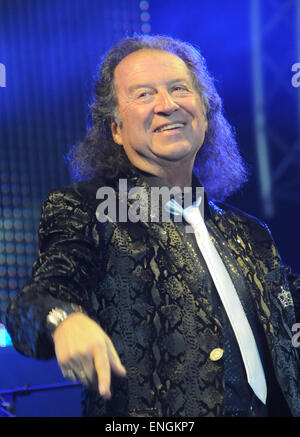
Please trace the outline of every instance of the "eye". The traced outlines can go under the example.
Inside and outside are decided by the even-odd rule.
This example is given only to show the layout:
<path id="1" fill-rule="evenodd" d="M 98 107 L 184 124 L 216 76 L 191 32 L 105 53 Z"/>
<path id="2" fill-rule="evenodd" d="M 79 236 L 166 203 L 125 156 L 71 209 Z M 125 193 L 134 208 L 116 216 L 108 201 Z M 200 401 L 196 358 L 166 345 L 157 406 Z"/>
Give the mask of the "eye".
<path id="1" fill-rule="evenodd" d="M 178 85 L 174 86 L 174 87 L 172 91 L 178 94 L 185 94 L 189 92 L 188 88 L 186 86 L 182 85 Z"/>
<path id="2" fill-rule="evenodd" d="M 149 89 L 147 90 L 139 90 L 141 91 L 137 92 L 136 97 L 138 100 L 144 100 L 150 97 L 153 93 L 153 91 Z"/>
<path id="3" fill-rule="evenodd" d="M 138 95 L 138 99 L 139 98 L 147 97 L 150 93 L 149 91 L 145 91 L 141 93 Z"/>

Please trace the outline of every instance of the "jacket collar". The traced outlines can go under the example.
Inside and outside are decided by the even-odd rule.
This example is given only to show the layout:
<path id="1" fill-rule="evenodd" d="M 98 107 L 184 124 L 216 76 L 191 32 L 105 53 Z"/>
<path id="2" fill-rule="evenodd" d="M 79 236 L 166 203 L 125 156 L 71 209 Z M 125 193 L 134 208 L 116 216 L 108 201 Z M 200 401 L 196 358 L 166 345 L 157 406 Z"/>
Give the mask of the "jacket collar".
<path id="1" fill-rule="evenodd" d="M 128 181 L 128 189 L 135 187 L 141 187 L 145 189 L 149 196 L 152 187 L 157 187 L 159 188 L 166 187 L 169 189 L 175 188 L 164 180 L 158 176 L 147 173 L 138 169 L 135 169 L 135 174 L 127 179 Z M 192 179 L 192 187 L 186 187 L 191 189 L 192 193 L 191 199 L 193 203 L 197 198 L 198 193 L 204 194 L 204 219 L 208 220 L 214 217 L 213 216 L 217 207 L 212 203 L 208 201 L 207 194 L 203 185 L 193 172 Z M 129 202 L 129 204 L 133 202 Z"/>

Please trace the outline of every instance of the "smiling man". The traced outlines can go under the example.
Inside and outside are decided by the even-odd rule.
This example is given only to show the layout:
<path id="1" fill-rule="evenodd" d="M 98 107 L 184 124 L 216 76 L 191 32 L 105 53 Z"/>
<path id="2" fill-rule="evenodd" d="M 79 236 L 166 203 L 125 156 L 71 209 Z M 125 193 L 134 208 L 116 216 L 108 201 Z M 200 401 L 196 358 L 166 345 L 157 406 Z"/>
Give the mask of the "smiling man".
<path id="1" fill-rule="evenodd" d="M 292 331 L 299 307 L 300 279 L 282 264 L 267 226 L 256 219 L 222 202 L 246 181 L 246 172 L 230 127 L 223 115 L 221 102 L 201 54 L 189 44 L 163 36 L 137 36 L 120 41 L 105 57 L 96 80 L 87 136 L 72 149 L 69 156 L 74 176 L 78 181 L 66 188 L 53 191 L 46 200 L 41 217 L 39 257 L 33 267 L 33 277 L 14 299 L 7 313 L 7 326 L 16 349 L 25 355 L 41 359 L 56 357 L 65 377 L 83 382 L 83 415 L 96 416 L 175 417 L 299 416 L 299 353 L 292 343 Z M 167 208 L 171 213 L 171 220 L 145 221 L 98 220 L 96 193 L 103 189 L 112 190 L 118 203 L 123 197 L 119 182 L 125 179 L 127 190 L 143 189 L 151 213 L 151 189 L 176 187 L 193 190 L 193 203 L 184 208 L 173 198 L 159 206 L 158 217 Z M 125 197 L 128 210 L 132 207 L 132 198 Z M 193 233 L 186 233 L 187 223 L 192 227 Z M 206 193 L 199 196 L 199 187 Z"/>

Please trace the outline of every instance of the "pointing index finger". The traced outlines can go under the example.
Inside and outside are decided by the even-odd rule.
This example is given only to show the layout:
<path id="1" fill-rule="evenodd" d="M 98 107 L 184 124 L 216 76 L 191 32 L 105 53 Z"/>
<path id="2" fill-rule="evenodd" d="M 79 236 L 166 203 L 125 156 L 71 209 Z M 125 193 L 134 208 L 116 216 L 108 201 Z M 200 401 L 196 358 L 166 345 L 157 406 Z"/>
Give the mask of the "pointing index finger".
<path id="1" fill-rule="evenodd" d="M 94 364 L 98 379 L 98 386 L 100 394 L 106 399 L 110 399 L 111 395 L 110 389 L 111 377 L 111 370 L 107 352 L 106 348 L 95 347 L 94 352 Z"/>

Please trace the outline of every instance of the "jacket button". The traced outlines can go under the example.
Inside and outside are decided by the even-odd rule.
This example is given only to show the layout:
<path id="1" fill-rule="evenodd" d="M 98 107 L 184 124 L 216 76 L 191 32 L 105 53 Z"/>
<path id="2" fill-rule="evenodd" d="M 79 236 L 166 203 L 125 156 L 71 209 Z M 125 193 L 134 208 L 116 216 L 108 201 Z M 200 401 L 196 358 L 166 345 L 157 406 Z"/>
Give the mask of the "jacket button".
<path id="1" fill-rule="evenodd" d="M 224 354 L 224 350 L 220 348 L 217 348 L 213 349 L 210 353 L 210 359 L 213 361 L 217 361 L 222 358 L 223 354 Z"/>

